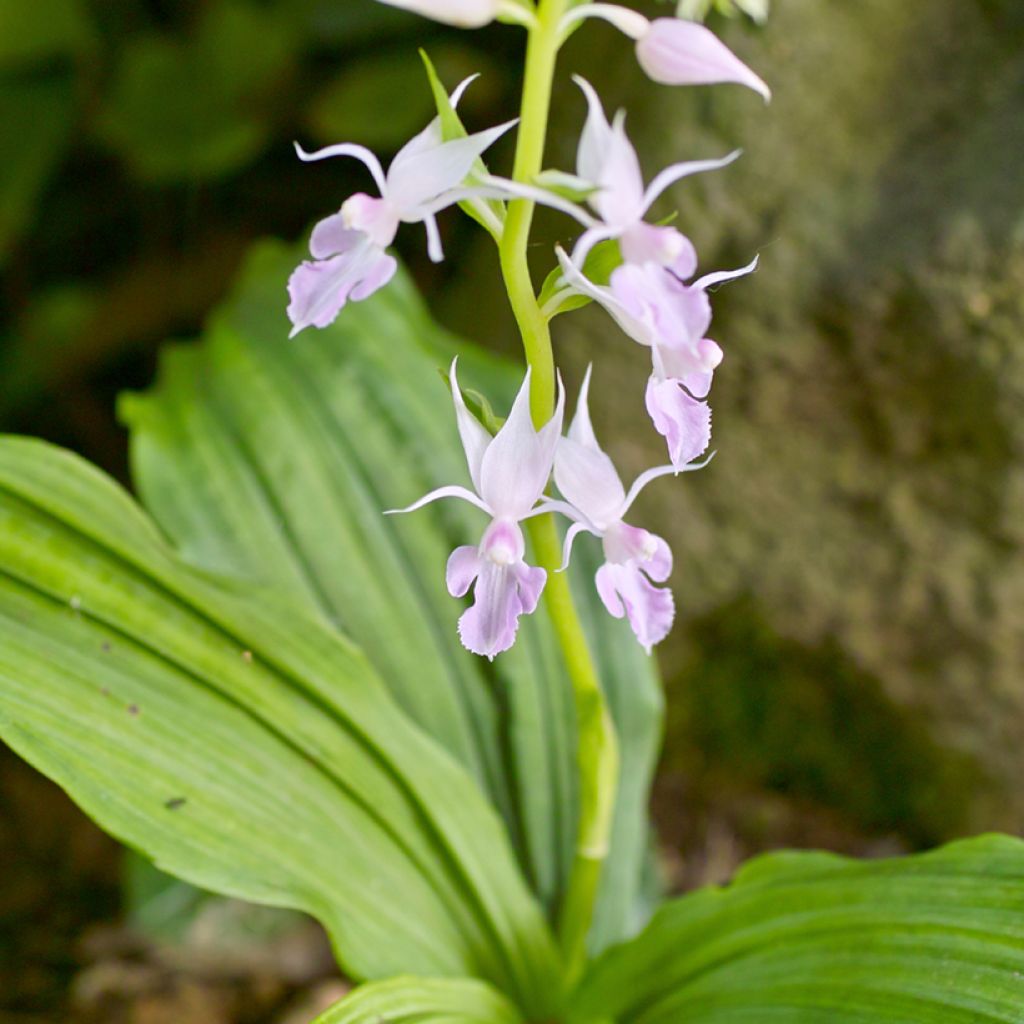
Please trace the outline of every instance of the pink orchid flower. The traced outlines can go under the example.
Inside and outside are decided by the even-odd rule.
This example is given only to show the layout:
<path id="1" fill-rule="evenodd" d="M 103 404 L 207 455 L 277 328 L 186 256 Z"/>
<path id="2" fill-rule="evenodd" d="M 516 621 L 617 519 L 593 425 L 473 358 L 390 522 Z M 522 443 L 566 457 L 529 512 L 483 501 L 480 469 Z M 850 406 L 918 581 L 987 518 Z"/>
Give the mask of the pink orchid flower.
<path id="1" fill-rule="evenodd" d="M 667 267 L 681 279 L 692 277 L 697 267 L 697 254 L 690 240 L 674 227 L 647 224 L 645 218 L 656 200 L 670 187 L 684 177 L 725 167 L 739 156 L 738 150 L 722 159 L 676 163 L 658 174 L 649 187 L 645 187 L 637 152 L 626 134 L 624 110 L 617 112 L 613 123 L 609 124 L 600 100 L 592 86 L 581 76 L 574 79 L 584 93 L 588 104 L 588 116 L 579 144 L 577 160 L 577 178 L 596 187 L 588 202 L 601 219 L 601 224 L 585 232 L 574 249 L 572 262 L 581 267 L 593 245 L 605 239 L 618 238 L 625 262 L 639 264 L 651 262 Z"/>
<path id="2" fill-rule="evenodd" d="M 724 357 L 720 346 L 706 336 L 712 317 L 707 288 L 756 270 L 757 260 L 739 270 L 708 274 L 687 286 L 662 266 L 624 264 L 613 272 L 609 286 L 599 286 L 590 281 L 560 248 L 558 253 L 564 277 L 570 286 L 601 304 L 632 339 L 651 349 L 653 370 L 647 389 L 647 408 L 657 431 L 666 438 L 673 466 L 681 468 L 704 452 L 710 442 L 711 412 L 704 400 L 710 391 L 714 372 Z"/>
<path id="3" fill-rule="evenodd" d="M 433 491 L 401 512 L 410 512 L 438 499 L 452 497 L 466 500 L 492 517 L 478 545 L 458 547 L 451 555 L 447 567 L 447 586 L 453 597 L 463 598 L 475 584 L 473 605 L 459 619 L 459 633 L 464 646 L 473 653 L 492 658 L 514 645 L 520 616 L 534 612 L 547 579 L 546 571 L 525 563 L 525 541 L 520 523 L 553 507 L 550 501 L 540 502 L 552 472 L 554 453 L 561 431 L 565 396 L 560 390 L 557 408 L 551 420 L 538 432 L 534 427 L 530 410 L 530 370 L 526 376 L 508 418 L 499 432 L 493 438 L 467 409 L 458 383 L 454 361 L 449 374 L 456 418 L 474 491 L 460 486 L 446 486 Z"/>
<path id="4" fill-rule="evenodd" d="M 741 84 L 757 92 L 768 102 L 772 94 L 766 83 L 741 61 L 706 27 L 694 22 L 676 18 L 660 18 L 652 21 L 634 10 L 608 3 L 590 3 L 570 9 L 563 20 L 563 29 L 567 30 L 578 21 L 589 18 L 599 18 L 609 22 L 636 42 L 637 59 L 645 72 L 655 82 L 668 85 L 695 85 L 729 83 Z"/>
<path id="5" fill-rule="evenodd" d="M 640 475 L 627 494 L 612 461 L 597 442 L 587 405 L 591 372 L 589 368 L 580 391 L 577 408 L 567 436 L 559 441 L 554 466 L 555 483 L 568 504 L 557 508 L 575 521 L 566 535 L 564 563 L 568 564 L 574 539 L 583 531 L 602 539 L 605 561 L 594 577 L 598 592 L 608 612 L 617 618 L 627 617 L 635 635 L 647 652 L 669 634 L 674 618 L 674 601 L 671 591 L 654 585 L 667 582 L 672 570 L 672 553 L 663 538 L 624 522 L 624 518 L 643 488 L 654 479 L 680 471 L 674 466 L 657 467 Z M 703 468 L 694 464 L 685 470 Z"/>
<path id="6" fill-rule="evenodd" d="M 295 146 L 301 160 L 312 161 L 338 156 L 354 157 L 365 164 L 380 191 L 379 198 L 361 192 L 349 198 L 338 212 L 318 222 L 311 235 L 310 248 L 314 260 L 303 262 L 292 275 L 288 287 L 291 301 L 287 312 L 293 324 L 292 336 L 309 326 L 324 328 L 336 318 L 347 301 L 362 301 L 391 280 L 398 264 L 386 250 L 394 240 L 400 223 L 423 223 L 427 233 L 429 258 L 438 263 L 444 256 L 435 214 L 475 193 L 466 181 L 476 159 L 517 122 L 510 122 L 464 138 L 444 141 L 439 117 L 434 119 L 427 128 L 400 150 L 386 173 L 377 157 L 364 147 L 347 143 L 330 146 L 310 154 Z M 473 78 L 465 80 L 451 96 L 454 107 Z"/>

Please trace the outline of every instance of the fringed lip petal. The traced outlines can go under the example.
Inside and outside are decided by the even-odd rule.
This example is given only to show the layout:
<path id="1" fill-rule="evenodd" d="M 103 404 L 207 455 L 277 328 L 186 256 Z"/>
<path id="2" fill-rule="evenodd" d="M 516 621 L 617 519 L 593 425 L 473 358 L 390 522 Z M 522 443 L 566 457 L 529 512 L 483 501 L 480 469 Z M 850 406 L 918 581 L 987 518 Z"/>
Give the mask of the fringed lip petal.
<path id="1" fill-rule="evenodd" d="M 598 592 L 608 612 L 616 618 L 627 618 L 638 641 L 649 655 L 653 647 L 666 638 L 671 630 L 675 615 L 674 599 L 670 590 L 654 586 L 640 568 L 634 564 L 620 565 L 606 563 L 597 571 L 596 580 Z"/>
<path id="2" fill-rule="evenodd" d="M 547 573 L 543 569 L 531 567 L 522 562 L 511 565 L 500 565 L 482 559 L 479 572 L 476 578 L 473 604 L 459 619 L 459 634 L 464 646 L 473 653 L 492 659 L 515 644 L 520 616 L 534 612 L 547 579 Z"/>
<path id="3" fill-rule="evenodd" d="M 330 324 L 349 300 L 360 301 L 388 282 L 397 270 L 397 261 L 372 244 L 362 233 L 356 232 L 355 238 L 345 237 L 346 244 L 354 242 L 349 249 L 327 259 L 303 262 L 292 274 L 287 285 L 290 299 L 287 313 L 293 325 L 290 338 L 311 325 L 322 329 Z"/>
<path id="4" fill-rule="evenodd" d="M 707 450 L 711 437 L 711 411 L 706 402 L 696 400 L 690 395 L 674 380 L 660 381 L 652 377 L 649 382 L 646 394 L 646 406 L 656 430 L 666 439 L 670 460 L 678 471 Z"/>

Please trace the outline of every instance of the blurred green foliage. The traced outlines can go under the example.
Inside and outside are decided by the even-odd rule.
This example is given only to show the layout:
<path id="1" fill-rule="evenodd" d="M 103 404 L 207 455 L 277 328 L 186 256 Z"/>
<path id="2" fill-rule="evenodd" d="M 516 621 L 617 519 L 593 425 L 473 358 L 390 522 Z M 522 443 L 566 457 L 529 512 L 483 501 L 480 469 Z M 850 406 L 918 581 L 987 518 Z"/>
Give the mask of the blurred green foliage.
<path id="1" fill-rule="evenodd" d="M 459 33 L 367 0 L 6 0 L 0 6 L 0 309 L 0 428 L 39 434 L 72 446 L 115 472 L 123 469 L 123 439 L 111 415 L 116 391 L 150 379 L 155 349 L 167 336 L 196 334 L 208 309 L 225 293 L 248 243 L 266 234 L 298 238 L 312 220 L 338 207 L 346 195 L 369 184 L 361 166 L 348 160 L 307 167 L 295 158 L 292 141 L 314 148 L 344 139 L 359 140 L 386 158 L 433 116 L 432 100 L 416 50 L 427 44 L 446 85 L 482 71 L 462 110 L 469 124 L 506 115 L 514 103 L 509 68 L 522 41 L 514 32 Z M 418 238 L 404 255 L 414 266 L 424 263 Z M 466 226 L 448 223 L 456 246 Z"/>

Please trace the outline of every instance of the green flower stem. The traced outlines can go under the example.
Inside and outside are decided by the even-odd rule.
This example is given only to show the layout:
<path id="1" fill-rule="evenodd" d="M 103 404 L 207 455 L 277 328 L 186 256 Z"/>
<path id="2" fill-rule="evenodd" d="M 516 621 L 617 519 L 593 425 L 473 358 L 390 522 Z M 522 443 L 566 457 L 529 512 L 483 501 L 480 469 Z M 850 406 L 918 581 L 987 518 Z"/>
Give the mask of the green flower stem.
<path id="1" fill-rule="evenodd" d="M 555 572 L 561 561 L 561 546 L 553 516 L 542 516 L 530 522 L 530 533 L 537 559 L 549 574 L 544 598 L 553 620 L 573 687 L 578 733 L 578 766 L 580 785 L 580 819 L 573 865 L 557 925 L 569 981 L 575 980 L 586 961 L 586 940 L 590 928 L 602 867 L 607 855 L 618 777 L 618 750 L 616 736 L 566 575 Z M 538 304 L 528 264 L 528 245 L 534 210 L 534 203 L 520 199 L 509 204 L 500 251 L 501 265 L 511 303 L 522 335 L 527 361 L 532 370 L 531 411 L 538 428 L 549 420 L 555 408 L 556 378 L 549 325 Z M 542 168 L 555 66 L 560 46 L 559 24 L 570 0 L 540 0 L 536 26 L 530 30 L 514 177 L 529 183 Z"/>

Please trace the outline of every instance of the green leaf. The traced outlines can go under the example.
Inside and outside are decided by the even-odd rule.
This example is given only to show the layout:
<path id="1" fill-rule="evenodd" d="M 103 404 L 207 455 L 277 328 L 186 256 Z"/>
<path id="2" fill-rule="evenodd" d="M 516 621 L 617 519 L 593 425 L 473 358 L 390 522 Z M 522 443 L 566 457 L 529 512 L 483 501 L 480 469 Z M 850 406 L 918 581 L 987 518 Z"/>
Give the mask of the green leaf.
<path id="1" fill-rule="evenodd" d="M 589 297 L 576 293 L 567 293 L 559 302 L 557 306 L 553 304 L 557 296 L 565 291 L 566 287 L 561 268 L 556 266 L 544 281 L 538 300 L 541 309 L 545 311 L 550 319 L 559 314 L 572 311 L 589 305 L 592 301 Z M 612 273 L 623 261 L 621 250 L 618 240 L 610 239 L 598 243 L 590 250 L 584 262 L 583 273 L 596 285 L 605 286 L 609 283 Z"/>
<path id="2" fill-rule="evenodd" d="M 313 1024 L 439 1024 L 524 1024 L 514 1006 L 492 988 L 484 984 L 467 980 L 435 979 L 401 977 L 362 987 L 320 1016 Z"/>
<path id="3" fill-rule="evenodd" d="M 467 479 L 448 390 L 436 372 L 460 353 L 460 378 L 508 409 L 522 372 L 438 330 L 403 275 L 369 301 L 349 305 L 333 326 L 288 341 L 282 287 L 300 252 L 270 244 L 256 250 L 235 296 L 213 320 L 202 347 L 168 351 L 155 393 L 126 398 L 121 413 L 131 429 L 134 476 L 147 505 L 187 558 L 198 565 L 275 585 L 327 622 L 338 625 L 361 646 L 404 710 L 464 764 L 503 815 L 528 880 L 554 918 L 571 863 L 576 827 L 575 722 L 570 688 L 550 621 L 543 612 L 524 620 L 517 646 L 491 665 L 462 649 L 455 627 L 463 606 L 447 594 L 443 568 L 454 546 L 478 542 L 487 520 L 481 513 L 459 502 L 438 503 L 413 515 L 385 518 L 383 510 L 404 507 L 434 487 Z M 638 925 L 637 903 L 646 845 L 646 791 L 660 733 L 660 692 L 654 665 L 635 642 L 626 623 L 610 620 L 596 595 L 585 537 L 574 576 L 583 616 L 606 653 L 601 676 L 623 729 L 623 798 L 593 942 L 597 948 L 630 935 Z"/>
<path id="4" fill-rule="evenodd" d="M 610 1020 L 651 1024 L 763 1024 L 771 1021 L 840 1024 L 1019 1024 L 1024 1003 L 1024 842 L 1006 837 L 987 836 L 910 858 L 859 862 L 825 854 L 785 853 L 754 860 L 727 888 L 706 890 L 667 904 L 638 939 L 607 954 L 596 964 L 573 999 L 572 1021 Z"/>
<path id="5" fill-rule="evenodd" d="M 448 141 L 466 137 L 468 133 L 456 111 L 451 104 L 448 91 L 442 83 L 432 62 L 426 51 L 421 49 L 420 54 L 423 61 L 441 125 L 443 138 Z M 470 199 L 458 204 L 466 213 L 489 232 L 496 240 L 500 240 L 506 212 L 505 205 L 501 200 L 483 199 Z M 482 158 L 477 157 L 468 179 L 488 175 L 488 170 Z"/>
<path id="6" fill-rule="evenodd" d="M 39 79 L 13 79 L 0 81 L 0 123 L 4 126 L 0 136 L 0 265 L 11 245 L 29 225 L 45 188 L 68 149 L 75 108 L 74 84 L 70 75 L 57 75 Z"/>
<path id="7" fill-rule="evenodd" d="M 558 992 L 558 965 L 549 930 L 520 876 L 500 822 L 465 772 L 401 712 L 365 658 L 350 642 L 282 597 L 227 583 L 181 563 L 154 525 L 112 481 L 74 456 L 41 442 L 9 437 L 0 441 L 0 737 L 61 786 L 107 831 L 151 857 L 161 869 L 224 895 L 305 911 L 324 922 L 345 969 L 356 978 L 378 978 L 403 972 L 487 978 L 533 1014 L 548 1015 Z"/>

